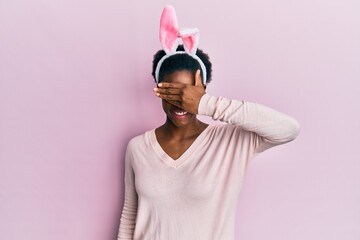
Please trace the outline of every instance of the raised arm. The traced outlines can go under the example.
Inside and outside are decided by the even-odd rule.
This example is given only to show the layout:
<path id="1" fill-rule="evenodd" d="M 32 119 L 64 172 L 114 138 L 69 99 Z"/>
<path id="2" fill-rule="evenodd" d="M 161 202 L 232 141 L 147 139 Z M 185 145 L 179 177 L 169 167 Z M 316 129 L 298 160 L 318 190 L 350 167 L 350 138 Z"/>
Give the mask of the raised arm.
<path id="1" fill-rule="evenodd" d="M 260 104 L 243 100 L 234 100 L 221 97 L 210 96 L 209 94 L 205 94 L 201 98 L 198 109 L 198 114 L 212 117 L 215 120 L 219 120 L 229 124 L 238 125 L 243 129 L 257 134 L 255 153 L 259 153 L 271 147 L 289 142 L 295 139 L 298 135 L 300 131 L 300 126 L 297 120 L 292 117 L 268 107 Z"/>
<path id="2" fill-rule="evenodd" d="M 124 178 L 125 186 L 125 190 L 124 203 L 122 212 L 117 240 L 132 240 L 135 227 L 137 211 L 138 202 L 138 198 L 137 193 L 135 187 L 135 178 L 132 166 L 131 165 L 132 153 L 131 155 L 130 142 L 126 150 L 125 159 L 125 174 Z"/>
<path id="3" fill-rule="evenodd" d="M 297 120 L 292 117 L 266 106 L 256 103 L 243 100 L 234 100 L 221 97 L 217 97 L 211 96 L 205 92 L 204 88 L 201 82 L 199 69 L 195 76 L 195 85 L 186 85 L 178 83 L 160 83 L 154 90 L 157 96 L 185 110 L 194 114 L 206 115 L 211 117 L 215 120 L 219 120 L 231 124 L 238 125 L 243 129 L 253 133 L 254 145 L 254 154 L 259 153 L 271 147 L 289 142 L 296 138 L 300 131 L 300 126 Z"/>

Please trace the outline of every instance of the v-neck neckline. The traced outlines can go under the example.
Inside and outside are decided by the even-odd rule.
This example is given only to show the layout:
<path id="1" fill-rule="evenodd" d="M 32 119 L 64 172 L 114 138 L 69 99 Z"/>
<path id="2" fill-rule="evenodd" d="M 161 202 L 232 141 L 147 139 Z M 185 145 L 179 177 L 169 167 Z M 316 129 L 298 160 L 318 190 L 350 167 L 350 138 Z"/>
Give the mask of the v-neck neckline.
<path id="1" fill-rule="evenodd" d="M 180 157 L 175 160 L 167 154 L 161 146 L 157 139 L 156 134 L 154 129 L 149 132 L 150 134 L 150 141 L 154 151 L 155 151 L 158 156 L 159 157 L 168 165 L 173 168 L 177 168 L 181 166 L 190 156 L 203 140 L 206 134 L 212 126 L 208 125 L 196 138 L 188 148 L 182 153 Z"/>

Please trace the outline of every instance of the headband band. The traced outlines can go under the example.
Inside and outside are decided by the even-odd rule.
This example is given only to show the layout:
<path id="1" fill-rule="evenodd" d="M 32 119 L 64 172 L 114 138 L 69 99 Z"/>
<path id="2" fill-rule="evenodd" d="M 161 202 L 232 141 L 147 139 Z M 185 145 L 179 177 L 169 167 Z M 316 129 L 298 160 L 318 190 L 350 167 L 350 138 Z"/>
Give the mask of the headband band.
<path id="1" fill-rule="evenodd" d="M 155 72 L 156 80 L 157 83 L 159 83 L 159 74 L 161 66 L 164 61 L 171 56 L 178 54 L 188 54 L 187 52 L 183 51 L 178 51 L 172 54 L 164 55 L 160 60 L 157 65 Z M 206 68 L 204 64 L 200 58 L 196 55 L 189 55 L 199 62 L 201 68 L 203 75 L 202 73 L 203 79 L 203 84 L 205 87 L 206 83 L 207 76 L 206 73 Z"/>
<path id="2" fill-rule="evenodd" d="M 159 74 L 162 63 L 169 57 L 173 55 L 180 54 L 187 54 L 197 61 L 200 65 L 202 73 L 203 79 L 202 77 L 203 84 L 205 87 L 207 78 L 206 73 L 206 68 L 204 64 L 200 58 L 196 54 L 197 49 L 199 41 L 199 30 L 196 28 L 182 28 L 180 31 L 179 29 L 175 12 L 175 9 L 170 5 L 165 6 L 161 16 L 160 23 L 160 41 L 164 51 L 165 51 L 165 55 L 161 58 L 156 67 L 155 74 L 156 82 L 159 83 Z M 180 43 L 183 43 L 185 51 L 175 51 Z"/>

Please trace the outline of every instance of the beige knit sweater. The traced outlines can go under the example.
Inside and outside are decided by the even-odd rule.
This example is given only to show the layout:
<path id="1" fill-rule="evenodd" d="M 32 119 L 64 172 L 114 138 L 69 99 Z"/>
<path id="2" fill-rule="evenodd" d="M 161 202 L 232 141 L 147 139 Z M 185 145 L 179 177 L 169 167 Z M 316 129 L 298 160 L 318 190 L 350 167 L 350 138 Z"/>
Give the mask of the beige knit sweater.
<path id="1" fill-rule="evenodd" d="M 125 193 L 124 204 L 120 221 L 118 240 L 132 239 L 141 240 L 234 240 L 237 201 L 249 161 L 259 153 L 274 146 L 286 143 L 295 139 L 300 131 L 300 126 L 297 120 L 285 114 L 260 104 L 251 102 L 235 100 L 212 96 L 205 94 L 201 99 L 199 107 L 199 115 L 205 115 L 228 124 L 210 125 L 202 132 L 188 149 L 176 161 L 167 155 L 157 141 L 154 128 L 132 139 L 128 145 L 125 158 Z"/>

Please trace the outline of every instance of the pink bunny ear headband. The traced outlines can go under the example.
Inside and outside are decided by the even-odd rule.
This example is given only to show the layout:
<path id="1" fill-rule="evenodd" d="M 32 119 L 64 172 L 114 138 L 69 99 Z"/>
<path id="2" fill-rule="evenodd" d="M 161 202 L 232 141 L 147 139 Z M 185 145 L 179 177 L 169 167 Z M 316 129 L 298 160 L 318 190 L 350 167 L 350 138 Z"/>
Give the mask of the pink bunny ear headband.
<path id="1" fill-rule="evenodd" d="M 199 30 L 196 28 L 185 28 L 179 29 L 176 16 L 174 7 L 170 5 L 166 5 L 163 10 L 160 21 L 160 41 L 164 50 L 166 54 L 160 60 L 157 65 L 155 72 L 156 82 L 159 83 L 159 73 L 161 66 L 165 59 L 173 55 L 178 54 L 187 54 L 189 55 L 199 62 L 202 72 L 203 79 L 203 84 L 205 87 L 207 78 L 206 73 L 206 68 L 204 64 L 200 58 L 196 54 L 197 49 L 199 41 Z M 185 51 L 176 51 L 177 47 L 182 41 Z"/>

